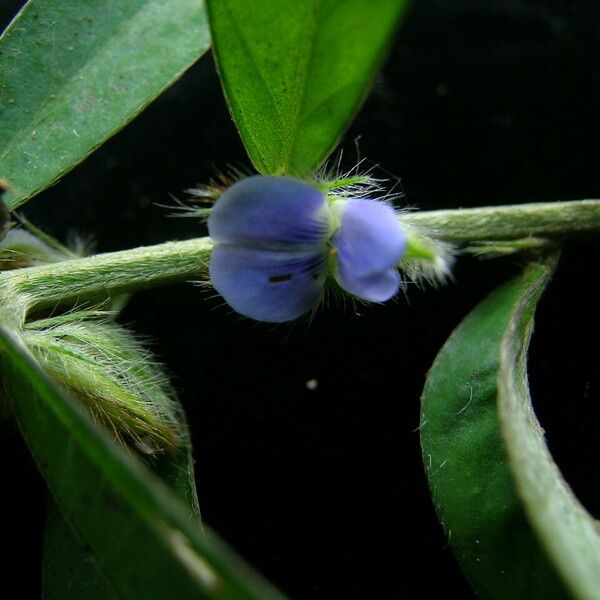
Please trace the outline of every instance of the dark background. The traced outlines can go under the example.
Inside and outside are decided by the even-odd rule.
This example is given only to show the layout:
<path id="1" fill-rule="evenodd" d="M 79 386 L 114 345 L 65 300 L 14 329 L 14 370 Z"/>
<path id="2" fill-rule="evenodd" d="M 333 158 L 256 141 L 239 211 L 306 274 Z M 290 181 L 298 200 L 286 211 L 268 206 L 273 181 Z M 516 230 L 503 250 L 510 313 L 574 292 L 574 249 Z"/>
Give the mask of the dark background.
<path id="1" fill-rule="evenodd" d="M 359 310 L 328 308 L 311 323 L 273 327 L 237 318 L 195 286 L 180 285 L 136 295 L 121 320 L 153 340 L 152 347 L 171 372 L 192 426 L 201 506 L 205 520 L 241 554 L 294 599 L 393 599 L 426 597 L 431 594 L 468 598 L 472 596 L 446 543 L 431 504 L 421 462 L 417 428 L 420 394 L 427 369 L 450 332 L 487 292 L 519 270 L 519 258 L 492 260 L 460 259 L 453 283 L 437 291 L 408 288 L 408 299 Z M 360 136 L 360 154 L 401 180 L 406 203 L 425 209 L 600 197 L 597 152 L 600 135 L 600 7 L 596 1 L 416 0 L 369 98 L 349 130 L 344 143 L 347 167 L 355 160 L 354 139 Z M 24 213 L 39 226 L 64 239 L 70 230 L 94 234 L 99 252 L 204 235 L 203 226 L 191 220 L 166 218 L 169 195 L 209 179 L 215 169 L 248 162 L 225 106 L 211 56 L 206 56 L 131 124 L 66 177 L 27 205 Z M 530 375 L 536 407 L 557 461 L 579 497 L 594 515 L 600 515 L 600 485 L 596 473 L 599 444 L 598 301 L 592 291 L 600 254 L 596 241 L 569 242 L 554 280 L 541 303 L 531 351 Z M 21 598 L 37 598 L 46 489 L 17 433 L 6 423 L 0 427 L 3 520 L 13 526 L 3 532 L 2 587 L 22 590 Z M 5 0 L 0 4 L 0 24 L 6 24 L 22 2 Z M 319 388 L 310 392 L 304 383 L 317 378 Z"/>

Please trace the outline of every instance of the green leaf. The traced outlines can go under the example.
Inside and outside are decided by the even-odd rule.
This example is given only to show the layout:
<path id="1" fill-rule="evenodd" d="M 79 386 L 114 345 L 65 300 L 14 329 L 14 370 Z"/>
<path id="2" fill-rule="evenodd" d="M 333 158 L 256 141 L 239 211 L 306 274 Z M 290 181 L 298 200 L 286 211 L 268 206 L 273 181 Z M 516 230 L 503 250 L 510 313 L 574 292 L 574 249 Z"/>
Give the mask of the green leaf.
<path id="1" fill-rule="evenodd" d="M 11 210 L 18 207 L 71 169 L 134 117 L 209 48 L 209 34 L 202 3 L 198 0 L 94 0 L 62 0 L 56 3 L 45 0 L 30 0 L 0 39 L 0 176 L 8 181 L 14 190 L 5 198 Z"/>
<path id="2" fill-rule="evenodd" d="M 510 316 L 501 346 L 498 402 L 503 434 L 506 444 L 510 469 L 530 523 L 573 597 L 582 600 L 597 600 L 600 596 L 600 530 L 597 523 L 576 498 L 554 462 L 544 439 L 544 433 L 534 413 L 529 393 L 526 367 L 527 363 L 527 351 L 533 327 L 533 311 L 545 281 L 538 281 L 533 284 L 519 300 Z"/>
<path id="3" fill-rule="evenodd" d="M 55 502 L 51 500 L 45 529 L 43 567 L 43 600 L 112 600 L 118 598 L 86 544 L 81 541 L 62 515 Z M 175 453 L 165 453 L 152 463 L 153 470 L 185 504 L 191 515 L 199 518 L 199 509 L 194 478 L 191 448 L 188 444 Z M 189 443 L 189 433 L 185 425 L 185 433 Z M 107 522 L 104 527 L 110 528 L 113 522 Z M 73 488 L 77 488 L 77 482 L 73 482 Z"/>
<path id="4" fill-rule="evenodd" d="M 298 2 L 284 0 L 208 0 L 207 5 L 214 48 L 224 90 L 233 116 L 252 162 L 260 172 L 268 174 L 288 174 L 302 177 L 310 175 L 329 155 L 364 98 L 368 88 L 387 50 L 397 23 L 407 4 L 407 0 L 309 0 Z"/>
<path id="5" fill-rule="evenodd" d="M 67 522 L 54 501 L 50 500 L 44 538 L 43 575 L 43 600 L 114 600 L 118 598 L 87 545 L 80 539 Z M 164 453 L 151 463 L 152 469 L 185 504 L 191 515 L 199 518 L 200 514 L 194 478 L 193 463 L 189 434 L 182 407 L 179 406 L 181 431 L 185 438 L 184 442 L 178 452 Z M 110 528 L 113 522 L 107 522 L 103 526 Z M 77 488 L 78 482 L 73 482 L 73 488 Z"/>
<path id="6" fill-rule="evenodd" d="M 29 355 L 17 335 L 0 327 L 0 354 L 5 384 L 11 398 L 15 417 L 27 443 L 59 507 L 78 536 L 89 548 L 102 571 L 119 597 L 133 600 L 175 598 L 182 600 L 196 598 L 237 600 L 250 599 L 275 600 L 281 598 L 280 594 L 242 563 L 212 534 L 203 532 L 196 518 L 173 493 L 136 458 L 111 439 L 107 432 L 94 424 L 78 403 L 58 390 Z"/>
<path id="7" fill-rule="evenodd" d="M 506 371 L 506 363 L 521 359 L 526 347 L 535 305 L 552 271 L 552 264 L 533 264 L 518 278 L 499 288 L 474 309 L 453 333 L 437 357 L 428 375 L 422 400 L 421 433 L 423 456 L 434 504 L 449 541 L 465 573 L 481 598 L 521 600 L 568 598 L 554 567 L 547 558 L 547 543 L 538 541 L 531 514 L 527 515 L 520 495 L 524 492 L 516 488 L 509 457 L 515 450 L 504 443 L 497 402 L 499 373 Z M 531 452 L 518 449 L 514 459 L 531 465 L 535 470 L 555 469 L 550 462 L 543 464 Z M 562 509 L 553 514 L 557 521 L 567 516 Z M 556 522 L 555 535 L 562 537 L 566 534 Z M 511 337 L 511 350 L 504 348 L 507 337 Z M 542 509 L 543 503 L 531 508 L 532 514 Z M 525 377 L 523 359 L 521 377 Z M 600 589 L 600 579 L 595 590 Z"/>
<path id="8" fill-rule="evenodd" d="M 44 545 L 43 568 L 43 587 L 42 594 L 44 600 L 118 600 L 119 596 L 114 591 L 105 577 L 91 552 L 79 539 L 65 520 L 55 503 L 51 501 L 46 522 Z"/>
<path id="9" fill-rule="evenodd" d="M 90 550 L 78 537 L 59 510 L 55 502 L 51 500 L 45 529 L 43 567 L 43 600 L 116 600 L 118 597 L 107 580 Z M 187 506 L 192 515 L 199 517 L 199 510 L 193 472 L 193 464 L 190 445 L 182 447 L 179 452 L 164 454 L 153 465 L 153 470 Z M 103 527 L 111 527 L 112 522 L 107 522 Z M 73 482 L 73 488 L 77 488 L 77 482 Z"/>

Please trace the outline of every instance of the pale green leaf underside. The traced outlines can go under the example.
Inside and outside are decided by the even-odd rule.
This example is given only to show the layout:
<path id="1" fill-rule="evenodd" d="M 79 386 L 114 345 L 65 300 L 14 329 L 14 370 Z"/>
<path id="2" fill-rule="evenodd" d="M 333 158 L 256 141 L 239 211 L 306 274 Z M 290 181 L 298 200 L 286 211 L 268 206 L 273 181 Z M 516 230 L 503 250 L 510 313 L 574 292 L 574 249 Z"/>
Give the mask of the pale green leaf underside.
<path id="1" fill-rule="evenodd" d="M 365 96 L 368 88 L 385 54 L 399 18 L 407 5 L 407 0 L 310 0 L 299 2 L 284 0 L 208 0 L 207 4 L 215 52 L 223 86 L 235 121 L 252 162 L 259 171 L 266 174 L 288 174 L 301 177 L 310 175 L 329 155 Z"/>
<path id="2" fill-rule="evenodd" d="M 51 184 L 81 161 L 109 137 L 125 125 L 209 48 L 209 35 L 203 4 L 198 0 L 70 0 L 31 0 L 0 38 L 0 177 L 7 178 L 15 191 L 6 197 L 9 207 L 14 209 Z"/>
<path id="3" fill-rule="evenodd" d="M 0 327 L 0 365 L 18 424 L 37 464 L 46 479 L 55 500 L 80 539 L 88 548 L 110 585 L 119 597 L 133 600 L 175 598 L 182 600 L 199 598 L 237 600 L 249 599 L 278 600 L 281 595 L 242 563 L 212 534 L 203 532 L 195 515 L 155 476 L 134 456 L 121 448 L 106 432 L 95 425 L 74 400 L 64 394 L 43 374 L 15 335 Z"/>
<path id="4" fill-rule="evenodd" d="M 529 266 L 520 277 L 499 288 L 474 309 L 453 333 L 435 361 L 428 375 L 423 397 L 421 424 L 423 455 L 435 507 L 462 568 L 480 597 L 495 599 L 528 599 L 597 598 L 600 587 L 600 546 L 590 518 L 568 491 L 549 454 L 532 410 L 527 390 L 525 357 L 536 303 L 552 272 L 555 259 L 551 257 L 545 262 Z"/>

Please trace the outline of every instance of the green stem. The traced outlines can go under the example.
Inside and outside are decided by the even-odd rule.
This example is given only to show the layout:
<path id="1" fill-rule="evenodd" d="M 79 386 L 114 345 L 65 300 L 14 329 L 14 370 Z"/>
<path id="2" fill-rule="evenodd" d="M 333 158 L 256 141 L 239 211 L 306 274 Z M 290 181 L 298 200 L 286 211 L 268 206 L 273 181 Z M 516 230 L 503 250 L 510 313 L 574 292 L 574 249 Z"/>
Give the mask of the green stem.
<path id="1" fill-rule="evenodd" d="M 531 237 L 556 239 L 587 232 L 600 232 L 600 200 L 580 200 L 582 201 L 539 203 L 494 207 L 448 210 L 426 211 L 403 214 L 401 218 L 404 223 L 420 228 L 430 237 L 454 243 L 470 243 L 493 240 L 513 240 Z"/>
<path id="2" fill-rule="evenodd" d="M 169 242 L 158 245 L 111 253 L 100 254 L 85 258 L 69 260 L 62 262 L 0 273 L 0 318 L 9 318 L 13 323 L 21 325 L 30 310 L 51 309 L 62 303 L 83 303 L 101 298 L 107 299 L 117 295 L 167 284 L 197 279 L 206 273 L 212 245 L 210 238 L 200 238 L 181 242 Z M 19 306 L 20 313 L 15 314 L 14 306 Z"/>
<path id="3" fill-rule="evenodd" d="M 166 284 L 197 279 L 206 275 L 212 244 L 211 239 L 206 237 L 180 242 L 172 242 L 45 265 L 0 273 L 0 321 L 9 321 L 20 327 L 31 310 L 50 309 L 61 303 L 81 303 Z M 523 240 L 529 238 L 561 238 L 587 232 L 600 232 L 600 200 L 584 200 L 582 201 L 544 203 L 482 208 L 434 211 L 402 214 L 400 218 L 410 228 L 430 239 L 463 244 L 491 241 Z"/>

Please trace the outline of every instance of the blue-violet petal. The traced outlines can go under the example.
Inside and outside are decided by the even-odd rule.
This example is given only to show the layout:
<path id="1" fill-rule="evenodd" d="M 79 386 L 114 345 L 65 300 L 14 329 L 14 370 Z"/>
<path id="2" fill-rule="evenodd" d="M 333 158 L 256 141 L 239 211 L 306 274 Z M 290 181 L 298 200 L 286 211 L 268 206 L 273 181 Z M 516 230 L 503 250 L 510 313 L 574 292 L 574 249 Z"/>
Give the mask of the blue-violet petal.
<path id="1" fill-rule="evenodd" d="M 223 193 L 211 211 L 208 221 L 209 236 L 217 243 L 233 244 L 242 246 L 272 249 L 303 249 L 325 242 L 330 232 L 331 215 L 324 196 L 321 192 L 304 182 L 286 177 L 265 176 L 257 175 L 245 179 L 234 184 Z"/>
<path id="2" fill-rule="evenodd" d="M 340 225 L 331 242 L 337 249 L 337 256 L 342 278 L 351 273 L 356 277 L 366 277 L 382 273 L 397 265 L 406 248 L 406 235 L 392 207 L 382 202 L 365 199 L 352 199 L 346 201 L 342 200 L 335 202 L 333 207 L 339 216 Z"/>
<path id="3" fill-rule="evenodd" d="M 347 269 L 342 262 L 339 266 L 338 281 L 341 287 L 351 294 L 365 300 L 373 302 L 384 302 L 395 296 L 399 289 L 400 283 L 400 277 L 397 269 L 388 269 L 384 271 L 370 275 L 362 277 L 357 276 L 351 269 Z"/>
<path id="4" fill-rule="evenodd" d="M 326 248 L 322 247 L 316 251 L 298 251 L 292 252 L 274 251 L 226 245 L 217 245 L 213 250 L 210 263 L 210 275 L 211 283 L 233 309 L 243 315 L 259 321 L 274 322 L 285 322 L 296 318 L 307 312 L 317 304 L 321 296 L 326 275 Z"/>

